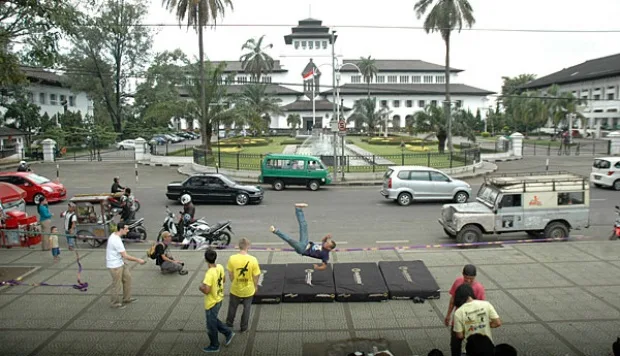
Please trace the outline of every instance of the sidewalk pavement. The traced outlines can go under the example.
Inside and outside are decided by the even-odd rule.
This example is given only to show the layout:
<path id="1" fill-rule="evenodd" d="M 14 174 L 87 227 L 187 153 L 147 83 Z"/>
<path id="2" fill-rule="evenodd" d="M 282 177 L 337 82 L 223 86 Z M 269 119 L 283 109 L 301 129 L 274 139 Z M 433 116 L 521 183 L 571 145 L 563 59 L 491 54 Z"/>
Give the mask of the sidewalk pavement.
<path id="1" fill-rule="evenodd" d="M 354 173 L 345 173 L 345 181 L 341 180 L 341 173 L 338 174 L 338 180 L 333 185 L 357 186 L 380 185 L 383 183 L 383 176 L 385 172 L 385 168 L 379 168 L 376 172 Z M 450 173 L 450 169 L 441 169 L 453 178 L 462 179 L 486 175 L 497 171 L 497 164 L 484 161 L 478 164 L 476 168 L 472 166 L 455 168 L 455 170 L 460 170 L 460 172 Z M 219 169 L 219 172 L 225 174 L 234 179 L 242 183 L 256 184 L 261 171 L 241 170 Z M 190 176 L 191 175 L 203 173 L 216 173 L 216 167 L 207 167 L 203 170 L 198 170 L 194 169 L 193 165 L 184 165 L 178 169 L 178 173 Z"/>
<path id="2" fill-rule="evenodd" d="M 508 245 L 497 248 L 461 250 L 422 250 L 333 252 L 333 263 L 360 261 L 401 260 L 423 260 L 441 287 L 441 298 L 420 304 L 396 299 L 380 303 L 334 303 L 253 305 L 250 332 L 238 333 L 229 347 L 222 347 L 220 355 L 273 355 L 294 356 L 345 355 L 353 350 L 345 345 L 386 345 L 397 356 L 425 355 L 435 347 L 449 355 L 449 333 L 443 322 L 449 299 L 448 290 L 464 264 L 471 263 L 478 265 L 478 279 L 487 289 L 487 298 L 496 308 L 505 325 L 493 331 L 495 343 L 510 343 L 518 349 L 520 355 L 542 356 L 609 355 L 620 328 L 620 243 L 612 241 L 581 241 Z M 143 266 L 132 263 L 133 295 L 139 299 L 122 310 L 108 308 L 111 276 L 105 268 L 105 249 L 80 250 L 83 267 L 82 281 L 89 283 L 88 292 L 81 292 L 70 287 L 20 286 L 0 288 L 0 355 L 199 355 L 207 344 L 202 296 L 198 289 L 206 268 L 202 251 L 175 251 L 175 256 L 186 262 L 189 272 L 187 276 L 161 274 L 151 259 Z M 32 249 L 0 250 L 0 259 L 7 265 L 18 267 L 32 266 L 37 269 L 22 280 L 27 283 L 75 284 L 77 268 L 75 258 L 67 251 L 62 251 L 60 263 L 53 264 L 51 253 Z M 288 252 L 250 251 L 262 263 L 298 263 L 310 260 Z M 144 256 L 145 246 L 128 245 L 130 255 Z M 218 263 L 225 264 L 233 250 L 219 252 Z M 227 295 L 219 317 L 225 317 L 228 301 Z"/>

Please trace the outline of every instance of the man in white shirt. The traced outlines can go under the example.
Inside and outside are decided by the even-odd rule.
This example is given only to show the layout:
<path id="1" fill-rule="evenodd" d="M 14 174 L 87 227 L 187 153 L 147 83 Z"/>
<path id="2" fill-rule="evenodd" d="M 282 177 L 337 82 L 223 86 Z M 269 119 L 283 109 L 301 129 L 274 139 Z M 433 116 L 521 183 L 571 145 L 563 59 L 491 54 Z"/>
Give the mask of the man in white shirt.
<path id="1" fill-rule="evenodd" d="M 146 264 L 145 260 L 131 256 L 127 254 L 121 238 L 126 235 L 129 230 L 127 226 L 121 221 L 117 226 L 117 231 L 111 234 L 107 241 L 106 256 L 106 266 L 111 273 L 112 279 L 111 308 L 125 309 L 126 304 L 137 301 L 137 299 L 131 297 L 131 276 L 129 267 L 124 263 L 124 259 L 142 264 Z M 122 284 L 123 296 L 121 302 L 120 295 L 121 286 Z"/>

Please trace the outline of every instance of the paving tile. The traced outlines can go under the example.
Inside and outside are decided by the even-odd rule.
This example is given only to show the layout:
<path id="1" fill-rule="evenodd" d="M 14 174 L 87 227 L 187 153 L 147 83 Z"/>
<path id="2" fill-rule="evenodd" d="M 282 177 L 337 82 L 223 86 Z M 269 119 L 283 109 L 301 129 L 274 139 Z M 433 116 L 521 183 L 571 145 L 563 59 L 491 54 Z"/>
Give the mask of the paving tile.
<path id="1" fill-rule="evenodd" d="M 584 253 L 569 243 L 557 242 L 553 243 L 539 243 L 514 246 L 514 248 L 537 260 L 539 262 L 549 262 L 586 261 L 596 261 L 597 258 Z"/>
<path id="2" fill-rule="evenodd" d="M 617 307 L 620 307 L 620 286 L 594 286 L 586 288 L 588 291 L 603 300 Z"/>
<path id="3" fill-rule="evenodd" d="M 616 319 L 620 318 L 620 313 L 603 302 L 580 289 L 576 287 L 567 287 L 563 288 L 537 289 L 516 289 L 507 291 L 524 305 L 540 319 L 546 321 L 582 320 L 605 319 Z M 566 305 L 578 305 L 583 307 L 567 309 Z"/>
<path id="4" fill-rule="evenodd" d="M 150 334 L 147 332 L 124 332 L 121 336 L 117 333 L 94 331 L 63 331 L 47 345 L 39 354 L 46 355 L 104 355 L 108 356 L 119 355 L 135 355 L 146 341 Z"/>
<path id="5" fill-rule="evenodd" d="M 373 261 L 396 261 L 400 260 L 398 254 L 393 250 L 384 250 L 380 251 L 362 251 L 340 252 L 334 252 L 335 260 L 341 263 L 357 262 L 364 261 L 362 262 Z"/>
<path id="6" fill-rule="evenodd" d="M 12 294 L 0 294 L 0 308 L 2 308 L 4 306 L 9 304 L 18 297 L 18 295 Z"/>
<path id="7" fill-rule="evenodd" d="M 44 328 L 57 329 L 61 327 L 88 305 L 94 301 L 96 296 L 85 294 L 68 297 L 64 295 L 26 295 L 12 302 L 9 307 L 3 308 L 0 314 L 0 324 L 4 328 L 24 329 L 37 328 Z"/>
<path id="8" fill-rule="evenodd" d="M 409 346 L 413 355 L 427 355 L 429 351 L 436 348 L 442 351 L 446 355 L 450 355 L 449 343 L 450 341 L 450 335 L 449 328 L 444 326 L 445 327 L 437 327 L 422 329 L 406 330 L 404 331 L 405 339 Z"/>
<path id="9" fill-rule="evenodd" d="M 462 266 L 458 266 L 442 267 L 430 267 L 428 268 L 431 273 L 440 287 L 441 291 L 449 291 L 452 285 L 457 277 L 462 276 Z M 484 271 L 491 269 L 496 267 L 494 266 L 485 266 L 484 268 L 480 267 L 477 274 L 476 280 L 483 284 L 486 289 L 498 289 L 499 287 L 488 279 Z"/>
<path id="10" fill-rule="evenodd" d="M 504 288 L 508 289 L 523 288 L 532 288 L 541 287 L 550 288 L 568 286 L 574 285 L 572 282 L 563 278 L 559 275 L 549 270 L 539 263 L 532 264 L 510 265 L 502 265 L 484 266 L 481 270 Z M 490 289 L 485 283 L 485 288 Z"/>
<path id="11" fill-rule="evenodd" d="M 467 259 L 458 251 L 443 251 L 439 252 L 419 251 L 398 251 L 404 261 L 422 260 L 427 267 L 438 266 L 463 266 L 468 263 Z"/>
<path id="12" fill-rule="evenodd" d="M 22 283 L 33 284 L 43 282 L 60 272 L 60 270 L 49 269 L 43 268 L 39 268 L 39 269 L 30 274 L 22 279 Z M 34 289 L 45 288 L 52 288 L 50 287 L 37 287 L 25 285 L 21 285 L 19 286 L 13 286 L 4 288 L 0 288 L 0 293 L 5 294 L 24 294 Z"/>
<path id="13" fill-rule="evenodd" d="M 62 271 L 44 281 L 48 284 L 65 285 L 60 287 L 52 286 L 39 286 L 28 291 L 28 294 L 65 294 L 70 296 L 82 293 L 84 293 L 70 287 L 70 285 L 77 283 L 77 267 L 74 271 L 71 267 Z M 97 295 L 103 292 L 111 284 L 112 280 L 108 270 L 83 270 L 81 274 L 81 281 L 84 283 L 88 283 L 88 289 L 86 293 L 90 295 Z"/>
<path id="14" fill-rule="evenodd" d="M 499 328 L 493 329 L 492 333 L 495 344 L 508 343 L 517 349 L 519 356 L 539 356 L 543 355 L 564 356 L 575 356 L 579 355 L 571 350 L 562 340 L 557 337 L 546 328 L 539 324 L 523 324 L 515 325 L 505 324 Z M 585 355 L 600 356 L 607 355 L 602 353 L 587 354 Z"/>
<path id="15" fill-rule="evenodd" d="M 278 352 L 279 340 L 281 336 L 284 342 L 290 340 L 294 340 L 293 337 L 298 335 L 295 333 L 282 333 L 278 332 L 257 332 L 255 336 L 254 343 L 251 347 L 252 349 L 252 355 L 261 356 L 271 356 L 286 355 L 288 351 L 290 356 L 298 356 L 302 355 L 301 342 L 297 342 L 298 347 L 290 347 L 285 343 L 286 350 L 279 354 Z M 302 339 L 300 338 L 296 340 Z"/>
<path id="16" fill-rule="evenodd" d="M 616 261 L 620 261 L 620 245 L 615 241 L 597 241 L 596 243 L 590 242 L 579 242 L 572 245 L 576 248 L 603 260 Z"/>
<path id="17" fill-rule="evenodd" d="M 33 252 L 37 251 L 34 247 L 31 249 L 7 249 L 2 252 L 2 263 L 5 264 L 19 263 L 18 261 L 25 256 Z"/>
<path id="18" fill-rule="evenodd" d="M 280 308 L 280 330 L 286 331 L 307 330 L 322 330 L 326 328 L 333 329 L 342 329 L 347 328 L 344 310 L 344 305 L 340 303 L 282 303 L 278 305 L 264 305 L 261 310 L 261 315 L 268 313 L 272 307 Z M 261 328 L 259 319 L 259 330 Z"/>
<path id="19" fill-rule="evenodd" d="M 423 304 L 416 304 L 411 301 L 399 300 L 391 300 L 386 302 L 369 304 L 367 303 L 350 303 L 351 314 L 353 322 L 353 326 L 356 330 L 365 329 L 388 328 L 436 326 L 442 322 L 433 308 L 431 303 L 427 302 Z"/>
<path id="20" fill-rule="evenodd" d="M 61 269 L 76 263 L 76 259 L 74 252 L 69 251 L 65 249 L 61 251 L 60 260 L 55 263 L 52 256 L 51 251 L 43 251 L 39 248 L 29 253 L 18 259 L 11 262 L 11 265 L 19 266 L 20 265 L 43 266 L 54 269 Z M 84 252 L 85 254 L 89 252 Z"/>
<path id="21" fill-rule="evenodd" d="M 572 262 L 550 263 L 546 265 L 565 278 L 572 281 L 576 284 L 584 286 L 605 285 L 618 285 L 619 283 L 620 268 L 612 266 L 609 263 L 601 261 L 595 262 L 584 262 L 576 263 Z"/>
<path id="22" fill-rule="evenodd" d="M 620 321 L 614 320 L 615 321 L 579 322 L 562 322 L 550 323 L 549 326 L 567 340 L 577 349 L 586 355 L 607 355 L 611 350 L 611 346 L 618 336 L 618 330 L 620 330 Z"/>
<path id="23" fill-rule="evenodd" d="M 169 297 L 149 296 L 140 296 L 138 301 L 127 305 L 125 309 L 119 310 L 110 307 L 110 302 L 109 297 L 105 296 L 89 307 L 87 311 L 71 324 L 69 327 L 73 329 L 110 330 L 152 330 L 157 325 L 173 302 L 174 298 Z"/>
<path id="24" fill-rule="evenodd" d="M 80 262 L 84 269 L 94 269 L 107 270 L 106 266 L 105 247 L 104 245 L 98 249 L 91 251 L 84 251 L 82 250 L 78 251 L 80 258 Z M 75 255 L 71 251 L 67 250 L 61 250 L 61 261 L 68 260 L 72 260 L 73 263 L 75 263 Z M 130 254 L 132 252 L 127 252 Z M 77 265 L 75 267 L 77 270 Z"/>
<path id="25" fill-rule="evenodd" d="M 201 332 L 159 332 L 154 339 L 149 345 L 145 353 L 147 355 L 160 356 L 166 356 L 170 355 L 175 356 L 196 355 L 203 354 L 202 348 L 209 346 L 209 340 L 204 330 Z M 249 334 L 247 333 L 237 333 L 230 346 L 224 346 L 224 336 L 219 334 L 220 348 L 218 355 L 229 355 L 233 356 L 240 355 L 244 355 Z"/>
<path id="26" fill-rule="evenodd" d="M 184 297 L 174 308 L 172 312 L 163 325 L 162 330 L 189 331 L 204 331 L 206 327 L 205 322 L 204 298 L 200 297 Z M 220 309 L 219 315 L 220 320 L 224 320 L 226 315 L 228 302 L 225 300 L 223 305 Z"/>
<path id="27" fill-rule="evenodd" d="M 187 286 L 191 286 L 191 274 L 185 275 L 184 276 L 177 274 L 162 274 L 158 268 L 154 268 L 151 270 L 131 270 L 132 280 L 132 290 L 133 294 L 150 296 L 155 295 L 166 295 L 175 296 L 180 294 L 181 290 Z M 107 281 L 111 282 L 111 277 L 108 271 Z M 198 289 L 198 284 L 194 288 Z"/>
<path id="28" fill-rule="evenodd" d="M 26 332 L 22 331 L 16 332 L 12 332 L 6 331 L 0 332 L 0 355 L 7 356 L 18 356 L 27 355 L 32 352 L 55 332 L 53 331 L 36 331 L 30 330 Z"/>
<path id="29" fill-rule="evenodd" d="M 537 262 L 524 254 L 513 246 L 508 246 L 504 247 L 479 250 L 465 250 L 461 252 L 470 262 L 466 262 L 476 265 L 487 265 L 532 263 Z"/>
<path id="30" fill-rule="evenodd" d="M 535 322 L 536 320 L 524 309 L 517 303 L 505 292 L 498 290 L 490 290 L 486 292 L 486 299 L 493 305 L 500 317 L 503 323 L 528 322 Z"/>

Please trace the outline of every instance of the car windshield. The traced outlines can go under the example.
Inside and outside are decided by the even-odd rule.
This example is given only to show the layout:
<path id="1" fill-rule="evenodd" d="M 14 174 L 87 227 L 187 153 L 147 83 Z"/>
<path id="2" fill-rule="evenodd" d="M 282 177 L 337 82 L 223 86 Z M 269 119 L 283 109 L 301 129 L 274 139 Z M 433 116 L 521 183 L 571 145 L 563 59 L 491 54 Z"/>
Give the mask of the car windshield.
<path id="1" fill-rule="evenodd" d="M 484 184 L 484 186 L 483 184 L 478 192 L 477 197 L 478 198 L 489 205 L 493 206 L 500 192 L 494 187 Z"/>
<path id="2" fill-rule="evenodd" d="M 222 175 L 220 177 L 224 183 L 230 186 L 238 185 L 237 184 L 237 182 L 226 176 Z"/>
<path id="3" fill-rule="evenodd" d="M 28 175 L 28 178 L 37 184 L 42 184 L 50 182 L 50 180 L 44 177 L 40 176 L 36 174 L 32 174 Z"/>
<path id="4" fill-rule="evenodd" d="M 391 175 L 393 172 L 393 170 L 392 169 L 388 169 L 385 173 L 384 175 L 384 179 L 388 179 Z"/>

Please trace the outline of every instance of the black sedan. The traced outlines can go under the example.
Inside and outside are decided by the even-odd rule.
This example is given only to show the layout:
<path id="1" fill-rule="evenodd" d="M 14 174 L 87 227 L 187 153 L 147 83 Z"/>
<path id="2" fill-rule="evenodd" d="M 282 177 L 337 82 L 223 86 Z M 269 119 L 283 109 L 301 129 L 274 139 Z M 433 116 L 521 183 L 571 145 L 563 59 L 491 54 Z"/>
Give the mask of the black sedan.
<path id="1" fill-rule="evenodd" d="M 263 190 L 260 186 L 244 185 L 239 184 L 230 178 L 222 174 L 198 174 L 190 177 L 182 182 L 173 182 L 168 185 L 166 195 L 168 199 L 175 200 L 179 200 L 182 195 L 187 194 L 191 196 L 193 202 L 233 202 L 239 205 L 245 205 L 249 203 L 260 203 L 264 196 Z"/>

